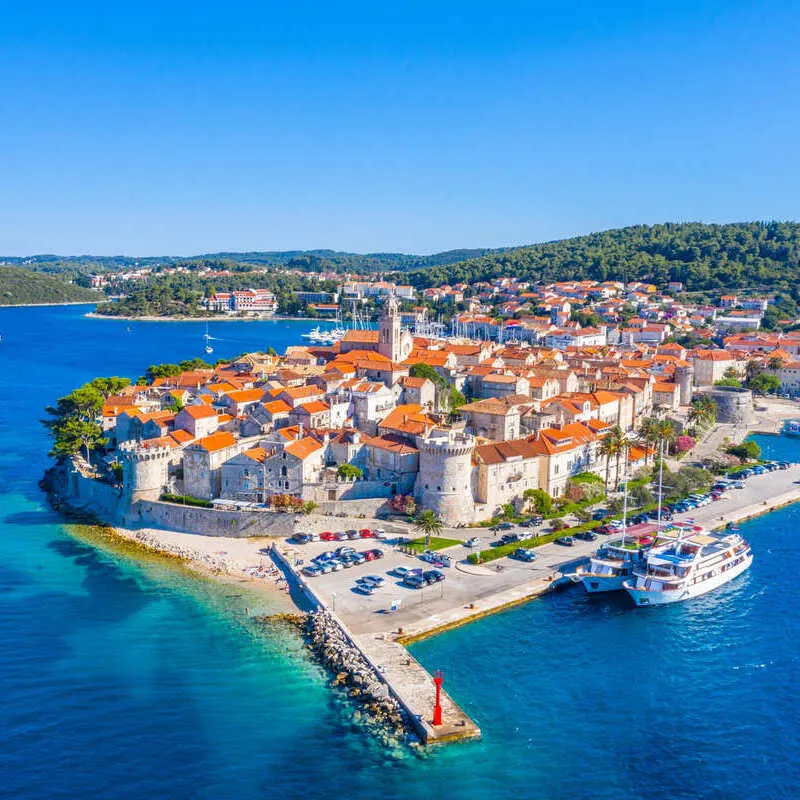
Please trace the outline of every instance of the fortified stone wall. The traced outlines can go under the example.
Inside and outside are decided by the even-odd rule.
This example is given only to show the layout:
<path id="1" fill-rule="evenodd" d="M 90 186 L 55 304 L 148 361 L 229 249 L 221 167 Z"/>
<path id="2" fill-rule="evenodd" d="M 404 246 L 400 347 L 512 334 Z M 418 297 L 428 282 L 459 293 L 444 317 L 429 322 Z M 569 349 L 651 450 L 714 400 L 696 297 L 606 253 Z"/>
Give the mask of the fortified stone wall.
<path id="1" fill-rule="evenodd" d="M 287 513 L 222 511 L 208 508 L 186 506 L 158 501 L 141 500 L 134 504 L 122 517 L 122 524 L 127 527 L 153 527 L 210 536 L 241 538 L 256 536 L 289 536 L 294 532 L 296 515 Z"/>
<path id="2" fill-rule="evenodd" d="M 721 423 L 730 423 L 738 425 L 749 425 L 754 419 L 754 408 L 752 392 L 747 389 L 732 387 L 715 387 L 703 392 L 714 400 L 717 406 L 717 421 Z"/>

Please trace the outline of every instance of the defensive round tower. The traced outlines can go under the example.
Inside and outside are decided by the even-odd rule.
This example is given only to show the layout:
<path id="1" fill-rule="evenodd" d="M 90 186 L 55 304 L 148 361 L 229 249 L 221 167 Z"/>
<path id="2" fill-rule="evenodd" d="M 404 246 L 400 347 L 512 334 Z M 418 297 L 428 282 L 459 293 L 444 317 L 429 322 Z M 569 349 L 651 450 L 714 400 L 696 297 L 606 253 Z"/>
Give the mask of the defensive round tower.
<path id="1" fill-rule="evenodd" d="M 436 429 L 427 436 L 417 441 L 420 454 L 416 490 L 418 501 L 424 508 L 435 511 L 446 525 L 473 521 L 475 510 L 472 488 L 472 455 L 475 445 L 475 437 L 460 430 Z"/>
<path id="2" fill-rule="evenodd" d="M 679 387 L 680 405 L 688 405 L 692 402 L 693 386 L 693 382 L 694 370 L 691 364 L 680 365 L 675 367 L 675 379 Z"/>
<path id="3" fill-rule="evenodd" d="M 168 481 L 168 471 L 171 454 L 170 448 L 162 445 L 152 445 L 145 441 L 131 441 L 120 443 L 119 449 L 123 464 L 123 494 L 132 504 L 138 500 L 158 500 Z"/>

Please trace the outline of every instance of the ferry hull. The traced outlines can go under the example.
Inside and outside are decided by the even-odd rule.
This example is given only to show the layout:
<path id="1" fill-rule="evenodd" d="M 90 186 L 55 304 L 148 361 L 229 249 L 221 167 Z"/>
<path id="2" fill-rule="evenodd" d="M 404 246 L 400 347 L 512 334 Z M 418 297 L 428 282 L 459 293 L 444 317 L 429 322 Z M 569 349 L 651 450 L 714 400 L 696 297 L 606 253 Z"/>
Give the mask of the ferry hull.
<path id="1" fill-rule="evenodd" d="M 626 582 L 623 587 L 637 606 L 642 607 L 671 604 L 703 595 L 729 582 L 745 571 L 751 566 L 753 558 L 751 553 L 744 561 L 730 569 L 706 580 L 676 590 L 664 591 L 654 591 L 643 588 L 636 588 Z"/>
<path id="2" fill-rule="evenodd" d="M 598 593 L 604 593 L 614 591 L 620 591 L 624 589 L 623 585 L 625 581 L 629 576 L 623 575 L 598 575 L 584 572 L 581 576 L 581 581 L 586 592 L 591 594 Z"/>

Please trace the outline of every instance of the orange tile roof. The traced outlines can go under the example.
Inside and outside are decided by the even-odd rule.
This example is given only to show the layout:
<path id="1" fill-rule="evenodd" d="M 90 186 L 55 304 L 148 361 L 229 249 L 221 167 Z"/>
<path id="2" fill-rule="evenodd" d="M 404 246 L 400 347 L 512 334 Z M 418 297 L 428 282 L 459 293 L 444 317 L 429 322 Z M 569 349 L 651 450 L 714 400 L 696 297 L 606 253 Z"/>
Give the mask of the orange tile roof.
<path id="1" fill-rule="evenodd" d="M 264 389 L 242 389 L 240 390 L 226 392 L 227 397 L 237 403 L 243 403 L 259 401 L 264 397 Z"/>
<path id="2" fill-rule="evenodd" d="M 326 402 L 318 401 L 312 401 L 301 405 L 298 407 L 310 414 L 321 413 L 329 410 L 329 406 Z"/>
<path id="3" fill-rule="evenodd" d="M 292 442 L 285 446 L 284 450 L 288 453 L 302 460 L 322 448 L 322 444 L 313 437 L 307 436 L 300 440 Z"/>
<path id="4" fill-rule="evenodd" d="M 229 432 L 217 432 L 199 440 L 195 443 L 208 452 L 215 452 L 231 446 L 235 445 L 236 440 L 233 434 Z"/>
<path id="5" fill-rule="evenodd" d="M 209 418 L 216 416 L 216 413 L 214 409 L 204 405 L 189 405 L 181 409 L 194 419 Z"/>
<path id="6" fill-rule="evenodd" d="M 379 340 L 379 331 L 375 330 L 348 330 L 341 341 L 348 343 L 368 343 L 377 344 Z"/>
<path id="7" fill-rule="evenodd" d="M 193 441 L 194 438 L 191 433 L 187 432 L 182 429 L 176 429 L 175 431 L 171 432 L 170 436 L 180 444 L 186 444 L 189 442 Z"/>
<path id="8" fill-rule="evenodd" d="M 259 463 L 263 463 L 267 456 L 267 451 L 263 448 L 257 447 L 244 451 L 243 455 Z"/>

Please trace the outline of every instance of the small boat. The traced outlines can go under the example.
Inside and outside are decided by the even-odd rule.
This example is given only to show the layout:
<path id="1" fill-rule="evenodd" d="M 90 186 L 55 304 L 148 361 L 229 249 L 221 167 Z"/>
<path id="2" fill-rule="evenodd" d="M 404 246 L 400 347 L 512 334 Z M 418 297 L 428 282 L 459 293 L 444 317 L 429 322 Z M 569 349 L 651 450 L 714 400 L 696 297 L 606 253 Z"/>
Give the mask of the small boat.
<path id="1" fill-rule="evenodd" d="M 209 335 L 208 330 L 208 324 L 206 324 L 206 328 L 204 336 L 205 344 L 204 348 L 206 353 L 209 354 L 213 353 L 213 348 L 210 343 L 214 338 Z"/>
<path id="2" fill-rule="evenodd" d="M 790 437 L 796 438 L 800 438 L 800 419 L 791 419 L 786 421 L 783 431 L 784 434 Z"/>

